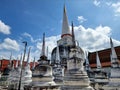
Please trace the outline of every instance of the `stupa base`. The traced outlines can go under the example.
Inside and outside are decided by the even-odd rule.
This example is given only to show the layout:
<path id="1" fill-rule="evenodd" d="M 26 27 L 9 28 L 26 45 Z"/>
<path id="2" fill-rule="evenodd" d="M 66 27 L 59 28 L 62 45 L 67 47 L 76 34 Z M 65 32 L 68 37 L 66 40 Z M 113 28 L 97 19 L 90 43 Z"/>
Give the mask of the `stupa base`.
<path id="1" fill-rule="evenodd" d="M 86 87 L 82 86 L 64 86 L 60 89 L 63 90 L 95 90 L 90 86 Z"/>
<path id="2" fill-rule="evenodd" d="M 104 90 L 120 90 L 120 86 L 112 86 L 106 85 L 101 88 Z"/>

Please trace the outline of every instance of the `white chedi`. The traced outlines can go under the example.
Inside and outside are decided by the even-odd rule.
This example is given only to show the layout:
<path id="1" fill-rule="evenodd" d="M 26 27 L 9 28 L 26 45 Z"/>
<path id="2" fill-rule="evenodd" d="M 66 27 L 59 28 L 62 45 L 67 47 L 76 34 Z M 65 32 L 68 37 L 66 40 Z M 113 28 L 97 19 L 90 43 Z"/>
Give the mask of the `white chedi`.
<path id="1" fill-rule="evenodd" d="M 30 84 L 28 83 L 32 82 L 32 78 L 31 80 L 32 76 L 32 71 L 30 69 L 30 65 L 28 65 L 24 67 L 22 75 L 22 83 L 26 84 Z"/>
<path id="2" fill-rule="evenodd" d="M 32 78 L 33 80 L 31 84 L 30 82 L 30 85 L 35 86 L 44 86 L 51 85 L 55 85 L 55 82 L 53 81 L 54 77 L 52 75 L 52 67 L 48 65 L 37 65 L 35 68 L 35 69 L 32 76 L 34 76 Z"/>
<path id="3" fill-rule="evenodd" d="M 120 67 L 119 60 L 116 53 L 113 43 L 111 38 L 110 38 L 111 52 L 111 57 L 110 55 L 111 59 L 111 69 L 110 74 L 109 83 L 106 85 L 102 87 L 102 89 L 107 90 L 120 90 Z"/>
<path id="4" fill-rule="evenodd" d="M 94 90 L 90 85 L 90 81 L 85 70 L 84 69 L 83 62 L 84 64 L 84 54 L 81 48 L 79 47 L 77 48 L 72 48 L 70 53 L 69 54 L 69 60 L 67 60 L 67 69 L 65 73 L 64 80 L 64 86 L 61 88 L 64 90 Z"/>
<path id="5" fill-rule="evenodd" d="M 24 84 L 30 84 L 28 83 L 32 82 L 32 78 L 31 80 L 32 76 L 32 70 L 31 72 L 30 67 L 28 64 L 27 67 L 26 65 L 22 71 L 22 75 L 21 82 Z M 21 67 L 20 66 L 15 69 L 11 70 L 11 72 L 10 72 L 8 80 L 12 83 L 12 82 L 17 83 L 19 82 L 20 78 L 21 71 Z"/>

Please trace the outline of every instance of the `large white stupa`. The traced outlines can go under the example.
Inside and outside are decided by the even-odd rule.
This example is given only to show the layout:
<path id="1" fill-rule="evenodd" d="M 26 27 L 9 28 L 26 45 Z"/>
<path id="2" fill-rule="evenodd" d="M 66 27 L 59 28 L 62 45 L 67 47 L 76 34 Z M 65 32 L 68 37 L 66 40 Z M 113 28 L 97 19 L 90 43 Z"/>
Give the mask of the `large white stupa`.
<path id="1" fill-rule="evenodd" d="M 84 69 L 84 68 L 83 64 L 85 59 L 84 56 L 84 51 L 79 47 L 78 42 L 76 42 L 74 34 L 73 26 L 73 22 L 72 25 L 72 31 L 70 31 L 69 24 L 68 25 L 68 20 L 65 6 L 64 5 L 63 17 L 62 28 L 62 32 L 61 39 L 57 41 L 57 47 L 54 48 L 52 52 L 51 60 L 52 64 L 56 64 L 58 60 L 56 58 L 57 52 L 58 46 L 59 48 L 59 52 L 60 56 L 59 65 L 64 66 L 63 84 L 63 86 L 61 88 L 61 90 L 93 90 L 93 89 L 90 85 L 90 81 L 86 72 Z"/>
<path id="2" fill-rule="evenodd" d="M 77 45 L 76 45 L 74 36 L 73 23 L 72 24 L 72 29 L 73 41 L 73 45 L 70 50 L 69 54 L 69 58 L 67 60 L 67 69 L 64 76 L 64 84 L 62 88 L 62 90 L 94 90 L 90 85 L 90 81 L 88 77 L 87 73 L 84 68 L 83 64 L 85 60 L 84 53 L 84 51 Z"/>

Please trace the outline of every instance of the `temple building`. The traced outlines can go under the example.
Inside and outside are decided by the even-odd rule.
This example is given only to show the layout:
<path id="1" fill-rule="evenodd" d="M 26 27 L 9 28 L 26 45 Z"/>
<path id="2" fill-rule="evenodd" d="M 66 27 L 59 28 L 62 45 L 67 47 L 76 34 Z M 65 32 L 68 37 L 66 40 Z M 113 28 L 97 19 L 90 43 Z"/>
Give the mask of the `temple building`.
<path id="1" fill-rule="evenodd" d="M 100 60 L 102 68 L 108 73 L 110 73 L 111 61 L 111 57 L 110 56 L 111 52 L 111 48 L 107 48 L 107 49 L 97 51 L 99 55 Z M 88 56 L 90 67 L 93 69 L 97 68 L 96 57 L 96 51 L 94 52 L 89 52 Z M 113 48 L 115 49 L 118 60 L 120 63 L 120 46 L 117 46 Z"/>
<path id="2" fill-rule="evenodd" d="M 5 72 L 3 71 L 7 68 L 10 61 L 9 59 L 1 59 L 0 62 L 0 71 L 3 72 Z M 10 60 L 14 63 L 14 67 L 18 66 L 16 65 L 18 64 L 19 65 L 20 64 L 20 60 L 16 59 L 12 59 L 14 60 Z M 39 63 L 37 62 L 30 62 L 30 68 L 33 69 L 31 68 L 35 65 L 33 64 L 37 65 Z M 25 66 L 27 62 L 25 60 L 24 62 Z"/>

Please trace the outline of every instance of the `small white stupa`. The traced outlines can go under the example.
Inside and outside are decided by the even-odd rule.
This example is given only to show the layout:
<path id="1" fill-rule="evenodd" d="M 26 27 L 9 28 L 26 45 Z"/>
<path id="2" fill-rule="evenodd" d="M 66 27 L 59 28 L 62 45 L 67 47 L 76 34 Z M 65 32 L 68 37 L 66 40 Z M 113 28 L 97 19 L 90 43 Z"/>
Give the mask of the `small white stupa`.
<path id="1" fill-rule="evenodd" d="M 10 83 L 9 88 L 12 89 L 16 89 L 17 90 L 18 88 L 18 86 L 20 82 L 19 83 L 20 79 L 21 69 L 22 69 L 21 82 L 21 90 L 23 90 L 24 86 L 24 85 L 28 85 L 31 81 L 32 83 L 32 78 L 31 80 L 32 76 L 32 70 L 31 72 L 29 63 L 30 49 L 32 48 L 29 48 L 27 60 L 26 65 L 22 68 L 22 54 L 21 56 L 20 63 L 18 66 L 18 62 L 17 60 L 16 67 L 17 68 L 12 68 L 12 69 L 9 75 L 9 79 Z"/>
<path id="2" fill-rule="evenodd" d="M 42 52 L 40 56 L 40 59 L 38 60 L 39 64 L 35 66 L 32 76 L 32 83 L 31 81 L 30 85 L 26 85 L 24 88 L 24 90 L 35 90 L 33 89 L 42 90 L 59 90 L 59 86 L 57 85 L 56 84 L 53 80 L 54 78 L 52 74 L 52 68 L 50 64 L 50 60 L 48 60 L 45 54 L 45 34 L 43 34 L 43 39 Z"/>
<path id="3" fill-rule="evenodd" d="M 118 60 L 117 55 L 113 45 L 112 39 L 110 38 L 111 52 L 111 69 L 110 74 L 109 83 L 101 88 L 105 89 L 103 90 L 120 90 L 120 69 L 119 58 Z"/>
<path id="4" fill-rule="evenodd" d="M 102 86 L 107 84 L 108 83 L 108 79 L 107 72 L 105 72 L 102 68 L 102 67 L 99 56 L 97 50 L 96 53 L 96 61 L 97 67 L 95 71 L 94 69 L 94 87 L 96 90 L 100 90 L 102 87 Z"/>
<path id="5" fill-rule="evenodd" d="M 88 60 L 89 54 L 90 53 L 86 51 L 85 54 L 85 69 L 90 80 L 90 85 L 93 86 L 94 86 L 94 73 L 90 66 L 89 59 Z"/>

